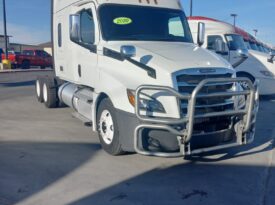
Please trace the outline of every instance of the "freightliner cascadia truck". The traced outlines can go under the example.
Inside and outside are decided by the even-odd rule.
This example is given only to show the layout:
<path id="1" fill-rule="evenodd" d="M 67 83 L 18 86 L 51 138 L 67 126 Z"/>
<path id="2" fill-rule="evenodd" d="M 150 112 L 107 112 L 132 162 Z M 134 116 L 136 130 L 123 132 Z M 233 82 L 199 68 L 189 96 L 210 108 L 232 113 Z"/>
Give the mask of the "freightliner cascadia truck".
<path id="1" fill-rule="evenodd" d="M 181 157 L 248 144 L 254 140 L 256 116 L 258 111 L 258 100 L 257 89 L 248 78 L 236 78 L 235 71 L 227 61 L 212 52 L 200 47 L 204 40 L 204 23 L 198 23 L 197 45 L 194 43 L 190 29 L 180 1 L 174 0 L 53 0 L 52 16 L 53 20 L 52 28 L 55 77 L 38 78 L 36 84 L 36 92 L 39 102 L 44 102 L 47 108 L 54 108 L 63 103 L 74 110 L 73 116 L 92 126 L 93 131 L 97 132 L 103 149 L 111 155 L 118 155 L 128 152 L 135 152 L 143 155 L 165 157 Z M 244 90 L 240 87 L 241 82 L 247 82 L 248 88 Z"/>

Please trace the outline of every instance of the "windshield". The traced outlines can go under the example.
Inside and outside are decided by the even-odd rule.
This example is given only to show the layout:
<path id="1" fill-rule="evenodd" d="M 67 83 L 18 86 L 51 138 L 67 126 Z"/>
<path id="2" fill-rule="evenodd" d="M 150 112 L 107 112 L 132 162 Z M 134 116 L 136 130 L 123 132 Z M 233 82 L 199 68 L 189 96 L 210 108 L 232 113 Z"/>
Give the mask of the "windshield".
<path id="1" fill-rule="evenodd" d="M 263 52 L 263 50 L 261 46 L 262 45 L 257 44 L 258 50 L 261 52 Z"/>
<path id="2" fill-rule="evenodd" d="M 251 42 L 250 41 L 250 45 L 253 50 L 258 51 L 260 50 L 258 49 L 256 44 Z"/>
<path id="3" fill-rule="evenodd" d="M 234 34 L 227 34 L 229 35 L 225 35 L 228 45 L 229 49 L 231 50 L 246 49 L 246 47 L 243 39 L 242 36 Z"/>
<path id="4" fill-rule="evenodd" d="M 265 52 L 268 53 L 270 52 L 268 47 L 264 47 Z"/>
<path id="5" fill-rule="evenodd" d="M 171 9 L 159 8 L 136 6 L 107 4 L 100 7 L 99 11 L 99 15 L 100 19 L 103 38 L 107 41 L 124 41 L 128 40 L 135 41 L 157 41 L 180 42 L 186 42 L 193 43 L 192 37 L 186 17 L 183 11 L 179 10 Z"/>
<path id="6" fill-rule="evenodd" d="M 252 49 L 249 42 L 247 41 L 245 41 L 246 48 L 250 50 L 251 49 Z"/>

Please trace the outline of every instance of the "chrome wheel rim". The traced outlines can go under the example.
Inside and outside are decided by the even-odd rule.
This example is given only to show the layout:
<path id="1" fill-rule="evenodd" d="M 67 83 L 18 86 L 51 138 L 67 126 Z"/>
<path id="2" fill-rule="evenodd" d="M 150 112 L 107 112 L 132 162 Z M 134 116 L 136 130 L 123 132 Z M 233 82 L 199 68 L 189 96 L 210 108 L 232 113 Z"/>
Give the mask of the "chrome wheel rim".
<path id="1" fill-rule="evenodd" d="M 42 96 L 41 95 L 41 90 L 39 81 L 37 79 L 36 84 L 36 92 L 38 97 Z"/>
<path id="2" fill-rule="evenodd" d="M 249 86 L 247 82 L 242 82 L 240 83 L 241 87 L 245 90 L 248 90 L 249 88 Z"/>
<path id="3" fill-rule="evenodd" d="M 99 126 L 100 135 L 101 135 L 104 142 L 108 145 L 109 145 L 113 142 L 114 134 L 114 126 L 112 117 L 111 113 L 107 110 L 104 110 L 101 115 L 100 117 Z"/>
<path id="4" fill-rule="evenodd" d="M 48 92 L 47 87 L 45 83 L 43 86 L 43 98 L 44 102 L 47 102 L 48 98 L 48 95 L 47 90 Z"/>

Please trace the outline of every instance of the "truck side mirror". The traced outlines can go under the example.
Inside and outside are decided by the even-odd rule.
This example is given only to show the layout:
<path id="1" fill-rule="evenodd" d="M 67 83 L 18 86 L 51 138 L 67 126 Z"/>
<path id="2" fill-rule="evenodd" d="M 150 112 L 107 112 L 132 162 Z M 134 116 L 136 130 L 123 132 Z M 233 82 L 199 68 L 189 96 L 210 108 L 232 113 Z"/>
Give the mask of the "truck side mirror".
<path id="1" fill-rule="evenodd" d="M 242 63 L 248 59 L 249 55 L 248 49 L 238 49 L 237 52 L 237 54 L 240 59 L 240 60 L 232 65 L 233 68 L 235 68 L 242 64 Z"/>
<path id="2" fill-rule="evenodd" d="M 226 43 L 224 43 L 222 39 L 218 38 L 217 38 L 214 45 L 214 49 L 217 54 L 224 55 L 228 55 L 228 52 L 226 48 Z"/>
<path id="3" fill-rule="evenodd" d="M 73 14 L 75 15 L 70 15 L 70 39 L 75 42 L 80 42 L 81 38 L 80 37 L 80 15 L 77 15 Z"/>
<path id="4" fill-rule="evenodd" d="M 205 23 L 199 22 L 198 25 L 198 31 L 197 42 L 199 46 L 202 46 L 204 44 L 205 38 Z"/>
<path id="5" fill-rule="evenodd" d="M 240 58 L 245 58 L 246 60 L 249 56 L 248 49 L 239 49 L 238 48 L 237 53 Z"/>
<path id="6" fill-rule="evenodd" d="M 121 46 L 120 52 L 123 58 L 131 58 L 136 56 L 136 48 L 133 46 L 128 45 L 124 46 Z"/>
<path id="7" fill-rule="evenodd" d="M 269 55 L 271 56 L 268 58 L 268 62 L 273 63 L 274 62 L 275 52 L 274 51 L 270 51 Z"/>

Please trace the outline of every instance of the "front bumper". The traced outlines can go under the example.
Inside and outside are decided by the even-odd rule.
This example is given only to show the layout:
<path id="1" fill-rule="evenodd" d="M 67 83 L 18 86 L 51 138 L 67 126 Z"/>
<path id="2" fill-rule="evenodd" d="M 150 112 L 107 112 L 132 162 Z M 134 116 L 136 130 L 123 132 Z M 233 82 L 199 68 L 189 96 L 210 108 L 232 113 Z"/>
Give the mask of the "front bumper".
<path id="1" fill-rule="evenodd" d="M 195 154 L 243 145 L 253 142 L 255 133 L 255 128 L 256 118 L 259 106 L 258 88 L 257 84 L 253 85 L 249 79 L 245 78 L 239 78 L 233 79 L 223 78 L 221 79 L 207 79 L 202 81 L 194 90 L 191 95 L 183 95 L 169 87 L 145 85 L 138 88 L 136 92 L 136 106 L 135 108 L 136 114 L 141 123 L 135 130 L 134 141 L 134 147 L 136 152 L 143 155 L 163 157 L 178 157 Z M 142 114 L 139 106 L 140 96 L 145 91 L 159 91 L 163 93 L 167 93 L 174 96 L 179 100 L 188 100 L 188 110 L 187 115 L 178 119 L 155 117 L 150 117 Z M 196 99 L 226 97 L 230 96 L 234 97 L 239 96 L 246 96 L 245 108 L 243 110 L 235 109 L 228 111 L 216 112 L 201 114 L 196 114 Z M 179 147 L 179 151 L 175 152 L 163 152 L 147 150 L 143 147 L 142 136 L 142 131 L 146 129 L 151 130 L 160 130 L 168 132 L 176 136 Z M 196 119 L 201 119 L 217 117 L 221 117 L 223 116 L 228 116 L 232 117 L 232 124 L 229 129 L 211 133 L 199 134 L 201 135 L 194 134 L 194 127 Z M 247 82 L 249 89 L 244 91 L 220 92 L 208 94 L 199 94 L 205 85 L 206 86 L 212 83 L 238 83 L 241 82 Z M 199 147 L 193 146 L 194 141 L 198 141 L 202 140 L 206 136 L 218 137 L 221 141 L 212 145 Z M 223 140 L 226 135 L 233 136 L 230 140 Z"/>

